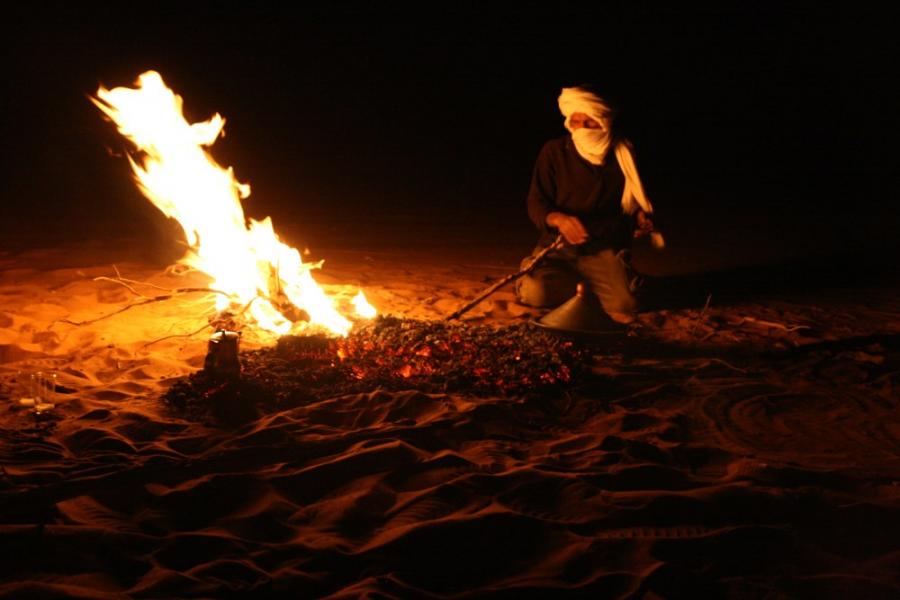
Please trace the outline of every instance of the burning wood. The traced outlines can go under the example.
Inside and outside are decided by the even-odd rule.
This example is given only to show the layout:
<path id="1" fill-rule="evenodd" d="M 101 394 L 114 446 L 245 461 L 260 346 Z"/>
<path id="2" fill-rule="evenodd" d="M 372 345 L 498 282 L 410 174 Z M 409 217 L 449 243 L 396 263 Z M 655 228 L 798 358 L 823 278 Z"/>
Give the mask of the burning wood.
<path id="1" fill-rule="evenodd" d="M 190 250 L 180 262 L 211 276 L 210 286 L 224 292 L 217 300 L 217 308 L 222 311 L 235 307 L 246 307 L 250 321 L 258 328 L 279 335 L 303 332 L 317 326 L 337 335 L 346 335 L 354 324 L 312 278 L 311 272 L 323 263 L 304 263 L 299 252 L 279 239 L 269 218 L 258 221 L 245 219 L 241 200 L 250 195 L 250 186 L 236 181 L 232 169 L 219 166 L 206 150 L 222 133 L 225 121 L 218 113 L 206 122 L 189 124 L 182 115 L 182 98 L 166 87 L 159 73 L 149 71 L 139 77 L 136 88 L 99 89 L 93 103 L 112 120 L 140 154 L 138 158 L 129 157 L 138 185 L 146 197 L 168 217 L 176 219 L 182 228 Z M 350 315 L 374 317 L 374 311 L 360 291 Z"/>

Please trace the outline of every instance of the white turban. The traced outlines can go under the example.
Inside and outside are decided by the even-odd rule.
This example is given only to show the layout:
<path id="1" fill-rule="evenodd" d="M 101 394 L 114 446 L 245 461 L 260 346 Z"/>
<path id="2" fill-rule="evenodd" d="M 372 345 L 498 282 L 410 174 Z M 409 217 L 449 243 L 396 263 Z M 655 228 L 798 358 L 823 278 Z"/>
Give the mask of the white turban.
<path id="1" fill-rule="evenodd" d="M 576 149 L 583 158 L 593 164 L 603 164 L 610 145 L 613 141 L 610 131 L 612 111 L 602 98 L 583 87 L 563 88 L 558 100 L 560 110 L 565 118 L 565 126 L 572 134 Z M 625 213 L 633 213 L 639 208 L 648 214 L 653 212 L 652 206 L 644 192 L 632 153 L 630 143 L 625 140 L 615 142 L 614 152 L 625 179 L 625 183 L 621 203 Z M 584 128 L 573 131 L 570 124 L 573 113 L 582 113 L 604 126 L 600 129 L 591 130 Z"/>

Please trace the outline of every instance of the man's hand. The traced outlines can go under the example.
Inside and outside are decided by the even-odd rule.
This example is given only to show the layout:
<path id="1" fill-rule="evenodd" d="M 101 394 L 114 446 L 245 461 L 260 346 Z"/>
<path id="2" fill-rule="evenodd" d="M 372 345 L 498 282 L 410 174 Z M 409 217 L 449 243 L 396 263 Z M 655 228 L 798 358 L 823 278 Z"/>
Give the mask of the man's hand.
<path id="1" fill-rule="evenodd" d="M 589 236 L 581 221 L 576 217 L 558 212 L 552 212 L 547 215 L 546 220 L 547 225 L 558 229 L 568 243 L 574 245 L 582 244 L 588 240 Z"/>
<path id="2" fill-rule="evenodd" d="M 639 237 L 650 233 L 654 231 L 654 225 L 648 214 L 643 211 L 638 211 L 636 221 L 637 227 L 634 232 L 634 237 Z"/>

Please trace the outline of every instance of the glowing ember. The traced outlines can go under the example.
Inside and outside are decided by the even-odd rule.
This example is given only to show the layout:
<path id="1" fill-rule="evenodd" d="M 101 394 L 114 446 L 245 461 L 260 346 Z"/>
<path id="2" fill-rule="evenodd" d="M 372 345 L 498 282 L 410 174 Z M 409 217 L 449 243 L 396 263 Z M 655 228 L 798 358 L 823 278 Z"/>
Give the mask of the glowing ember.
<path id="1" fill-rule="evenodd" d="M 217 308 L 222 311 L 230 306 L 244 309 L 260 328 L 278 334 L 299 333 L 311 325 L 318 325 L 344 337 L 352 327 L 350 320 L 338 312 L 334 300 L 312 279 L 311 270 L 321 267 L 321 263 L 304 263 L 299 252 L 281 241 L 275 233 L 270 217 L 260 221 L 249 219 L 249 228 L 240 202 L 250 194 L 250 187 L 235 180 L 232 169 L 219 166 L 204 148 L 212 145 L 222 132 L 225 121 L 218 113 L 206 122 L 188 124 L 182 113 L 182 98 L 166 87 L 159 73 L 149 71 L 138 77 L 137 88 L 99 89 L 93 103 L 115 122 L 120 133 L 132 142 L 143 155 L 140 161 L 129 158 L 139 186 L 144 195 L 168 217 L 176 219 L 182 227 L 190 249 L 180 261 L 211 276 L 210 287 L 228 293 L 217 298 Z M 372 318 L 377 313 L 361 292 L 352 301 L 359 317 Z"/>

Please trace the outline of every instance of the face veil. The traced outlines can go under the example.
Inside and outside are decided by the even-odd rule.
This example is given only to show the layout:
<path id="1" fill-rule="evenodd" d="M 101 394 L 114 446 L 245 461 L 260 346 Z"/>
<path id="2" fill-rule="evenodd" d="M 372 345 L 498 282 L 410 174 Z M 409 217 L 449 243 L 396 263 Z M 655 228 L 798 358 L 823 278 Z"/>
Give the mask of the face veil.
<path id="1" fill-rule="evenodd" d="M 564 125 L 572 136 L 576 149 L 580 156 L 592 164 L 599 165 L 604 164 L 612 140 L 611 131 L 611 117 L 612 111 L 604 100 L 595 94 L 582 88 L 564 88 L 558 100 L 560 110 L 565 118 Z M 572 117 L 576 112 L 586 115 L 600 125 L 598 128 L 573 128 Z"/>

